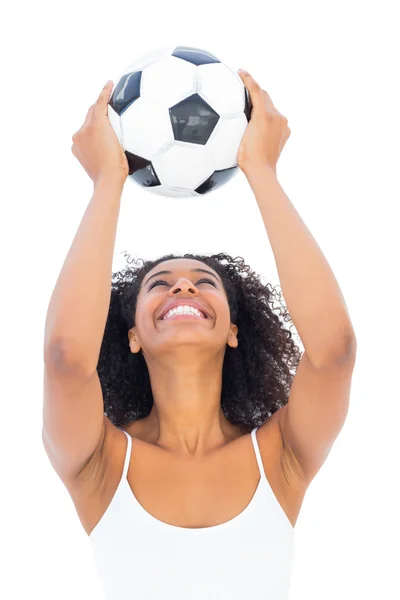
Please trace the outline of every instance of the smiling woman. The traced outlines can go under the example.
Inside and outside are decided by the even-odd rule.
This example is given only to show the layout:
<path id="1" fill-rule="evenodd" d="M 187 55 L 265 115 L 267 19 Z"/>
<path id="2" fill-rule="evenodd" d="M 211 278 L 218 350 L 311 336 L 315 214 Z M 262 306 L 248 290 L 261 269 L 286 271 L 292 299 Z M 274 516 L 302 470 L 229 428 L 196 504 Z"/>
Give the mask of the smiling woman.
<path id="1" fill-rule="evenodd" d="M 264 423 L 274 412 L 287 403 L 292 381 L 301 357 L 301 352 L 286 324 L 291 325 L 291 320 L 280 293 L 269 284 L 263 285 L 259 278 L 241 258 L 234 259 L 225 253 L 209 256 L 187 254 L 180 256 L 169 254 L 156 260 L 128 266 L 113 275 L 111 300 L 97 367 L 103 393 L 105 413 L 115 426 L 126 428 L 134 421 L 150 416 L 154 406 L 155 386 L 158 378 L 155 374 L 157 362 L 167 365 L 179 363 L 180 373 L 205 351 L 222 370 L 222 385 L 220 399 L 222 413 L 229 423 L 240 426 L 248 432 Z M 176 304 L 194 305 L 211 318 L 205 320 L 185 318 L 163 321 L 158 318 L 166 313 Z M 275 311 L 278 303 L 281 307 L 278 316 Z"/>

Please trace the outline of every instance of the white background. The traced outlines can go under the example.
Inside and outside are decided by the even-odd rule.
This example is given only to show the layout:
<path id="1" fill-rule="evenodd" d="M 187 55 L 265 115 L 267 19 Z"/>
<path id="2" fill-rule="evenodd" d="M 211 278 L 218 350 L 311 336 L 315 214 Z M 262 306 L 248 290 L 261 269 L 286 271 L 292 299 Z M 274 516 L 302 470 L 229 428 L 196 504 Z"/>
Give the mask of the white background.
<path id="1" fill-rule="evenodd" d="M 398 438 L 399 406 L 398 369 L 399 249 L 397 220 L 399 197 L 399 36 L 395 2 L 311 1 L 234 3 L 221 1 L 147 3 L 83 1 L 66 3 L 37 1 L 7 4 L 2 25 L 1 164 L 1 261 L 2 422 L 1 433 L 1 561 L 0 595 L 8 600 L 36 597 L 46 600 L 97 600 L 103 596 L 88 541 L 67 491 L 47 458 L 41 441 L 44 325 L 49 299 L 71 242 L 92 194 L 92 182 L 71 152 L 72 135 L 79 129 L 107 79 L 112 79 L 141 54 L 169 44 L 203 47 L 234 68 L 245 67 L 268 92 L 279 111 L 288 118 L 292 133 L 276 167 L 279 181 L 327 257 L 342 290 L 356 332 L 358 349 L 348 418 L 324 466 L 309 487 L 295 530 L 296 552 L 290 600 L 399 599 L 399 461 Z M 279 284 L 275 262 L 258 207 L 244 174 L 240 173 L 233 182 L 202 199 L 178 200 L 154 197 L 128 181 L 124 189 L 116 241 L 113 271 L 125 265 L 122 251 L 150 260 L 169 252 L 227 253 L 239 256 L 275 285 Z M 134 573 L 128 575 L 134 590 Z"/>

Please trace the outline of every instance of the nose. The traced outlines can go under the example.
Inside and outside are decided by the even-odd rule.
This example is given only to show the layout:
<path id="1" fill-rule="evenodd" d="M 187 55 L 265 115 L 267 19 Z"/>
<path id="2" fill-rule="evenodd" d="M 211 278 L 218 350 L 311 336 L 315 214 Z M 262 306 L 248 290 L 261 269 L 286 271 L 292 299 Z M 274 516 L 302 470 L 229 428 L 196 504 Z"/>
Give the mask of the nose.
<path id="1" fill-rule="evenodd" d="M 169 294 L 171 295 L 175 295 L 181 291 L 185 292 L 189 292 L 195 295 L 198 295 L 199 293 L 197 288 L 189 279 L 185 278 L 181 278 L 175 285 L 171 287 Z"/>

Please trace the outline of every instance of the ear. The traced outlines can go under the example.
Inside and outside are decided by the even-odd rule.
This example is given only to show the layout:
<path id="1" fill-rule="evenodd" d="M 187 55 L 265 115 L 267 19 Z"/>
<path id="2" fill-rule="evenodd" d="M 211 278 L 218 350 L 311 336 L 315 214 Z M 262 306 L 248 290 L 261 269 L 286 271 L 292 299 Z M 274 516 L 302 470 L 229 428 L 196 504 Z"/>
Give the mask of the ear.
<path id="1" fill-rule="evenodd" d="M 238 341 L 237 337 L 238 329 L 237 325 L 231 324 L 230 330 L 227 342 L 228 345 L 233 348 L 237 348 L 238 346 Z"/>
<path id="2" fill-rule="evenodd" d="M 137 353 L 141 350 L 141 346 L 138 340 L 136 332 L 133 329 L 128 332 L 128 334 L 129 346 L 132 353 Z"/>

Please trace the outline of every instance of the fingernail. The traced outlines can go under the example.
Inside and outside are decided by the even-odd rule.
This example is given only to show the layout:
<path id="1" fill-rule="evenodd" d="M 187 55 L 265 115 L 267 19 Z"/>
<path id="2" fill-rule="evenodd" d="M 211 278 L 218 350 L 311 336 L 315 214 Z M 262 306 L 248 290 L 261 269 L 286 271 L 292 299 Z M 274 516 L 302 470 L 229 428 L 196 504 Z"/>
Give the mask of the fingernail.
<path id="1" fill-rule="evenodd" d="M 238 72 L 244 73 L 248 73 L 247 72 L 245 69 L 241 68 L 239 68 Z"/>

